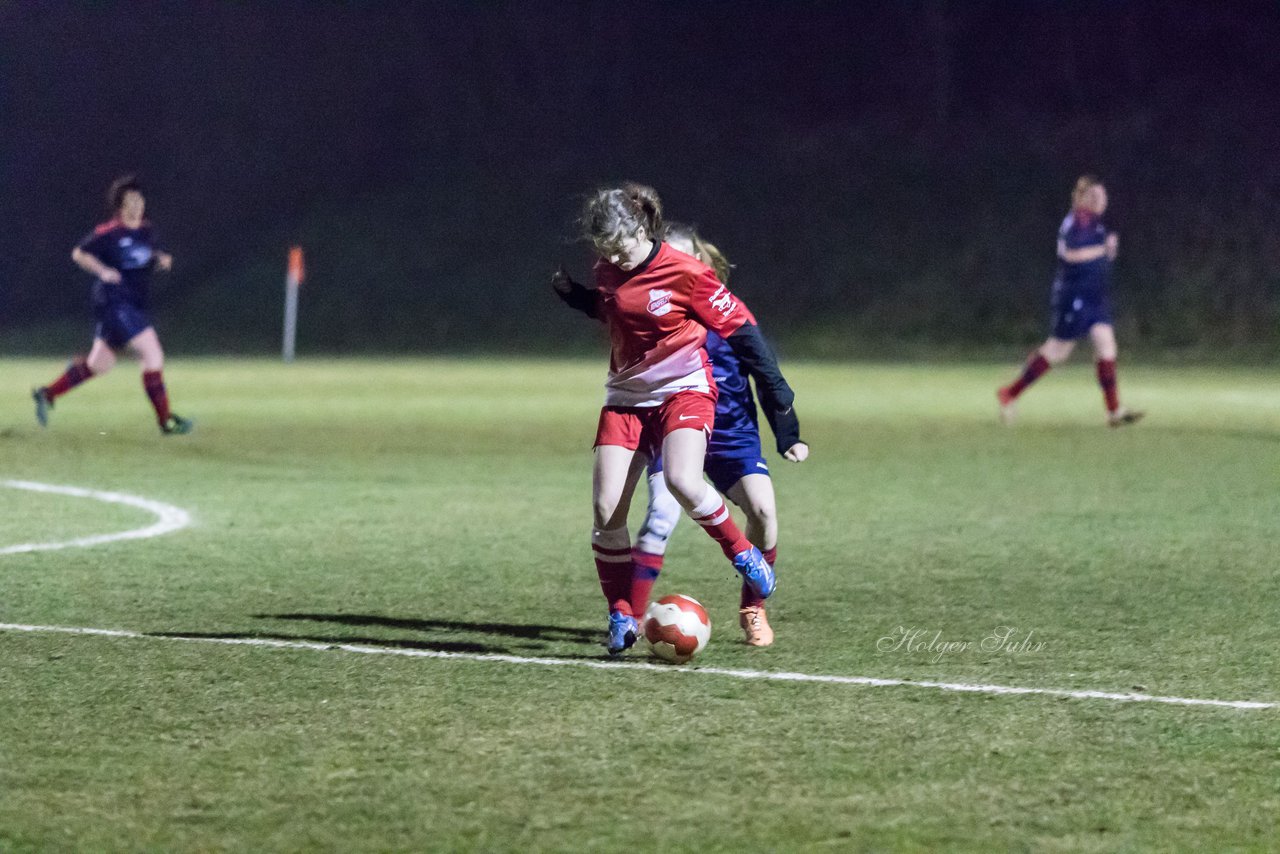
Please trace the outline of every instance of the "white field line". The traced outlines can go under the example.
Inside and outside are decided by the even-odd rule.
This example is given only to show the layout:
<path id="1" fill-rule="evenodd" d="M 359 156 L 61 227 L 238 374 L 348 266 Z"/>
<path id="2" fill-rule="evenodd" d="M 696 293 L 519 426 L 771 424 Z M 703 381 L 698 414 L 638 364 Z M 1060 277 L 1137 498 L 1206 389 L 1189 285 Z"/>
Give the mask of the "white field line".
<path id="1" fill-rule="evenodd" d="M 875 687 L 908 687 L 992 695 L 1041 695 L 1065 698 L 1103 700 L 1115 702 L 1147 702 L 1176 705 L 1248 709 L 1272 709 L 1280 707 L 1280 703 L 1255 701 L 1206 699 L 1086 690 L 1074 690 L 908 680 L 900 679 L 698 667 L 684 667 L 635 662 L 546 658 L 496 654 L 467 653 L 371 646 L 362 644 L 325 643 L 264 638 L 211 638 L 151 634 L 127 630 L 0 623 L 0 631 L 102 636 L 117 638 L 159 640 L 311 651 L 342 651 L 358 654 L 548 666 L 580 667 L 599 670 L 648 671 L 669 674 L 707 675 L 750 680 L 848 685 Z"/>
<path id="2" fill-rule="evenodd" d="M 164 535 L 188 526 L 192 522 L 189 513 L 175 506 L 129 494 L 94 490 L 71 486 L 60 486 L 27 481 L 6 480 L 0 482 L 0 486 L 29 491 L 65 495 L 136 507 L 153 513 L 156 517 L 156 522 L 150 526 L 114 533 L 84 537 L 58 542 L 19 544 L 0 548 L 0 555 L 92 546 L 121 540 L 142 539 Z"/>

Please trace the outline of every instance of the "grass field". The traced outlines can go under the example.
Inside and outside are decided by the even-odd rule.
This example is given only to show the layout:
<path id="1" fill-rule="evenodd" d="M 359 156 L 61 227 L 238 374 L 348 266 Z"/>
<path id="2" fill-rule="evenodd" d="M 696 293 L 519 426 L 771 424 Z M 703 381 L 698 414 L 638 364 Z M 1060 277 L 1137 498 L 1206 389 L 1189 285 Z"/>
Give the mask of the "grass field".
<path id="1" fill-rule="evenodd" d="M 1089 367 L 1056 370 L 1026 396 L 1015 428 L 995 424 L 993 390 L 1016 366 L 790 365 L 811 460 L 800 466 L 774 464 L 782 521 L 774 648 L 753 650 L 738 642 L 735 578 L 711 540 L 684 522 L 656 592 L 685 592 L 705 602 L 713 620 L 712 643 L 692 667 L 600 669 L 603 608 L 589 553 L 590 445 L 603 371 L 599 363 L 536 361 L 174 361 L 167 374 L 176 409 L 199 422 L 191 437 L 158 436 L 132 369 L 94 381 L 59 402 L 48 431 L 35 429 L 26 394 L 60 369 L 56 361 L 6 360 L 0 368 L 0 477 L 138 494 L 191 512 L 193 526 L 162 537 L 0 557 L 0 623 L 129 630 L 143 638 L 0 630 L 0 850 L 1036 850 L 1271 850 L 1280 834 L 1280 708 L 1255 709 L 751 678 L 705 670 L 764 671 L 1280 703 L 1280 576 L 1277 572 L 1280 388 L 1269 371 L 1122 369 L 1121 393 L 1151 416 L 1135 429 L 1107 431 Z M 0 487 L 0 547 L 144 527 L 153 517 L 132 507 Z M 306 640 L 315 648 L 279 648 L 176 640 L 172 637 Z M 337 643 L 392 653 L 461 652 L 457 659 L 343 651 Z M 1004 625 L 1013 650 L 982 645 Z"/>

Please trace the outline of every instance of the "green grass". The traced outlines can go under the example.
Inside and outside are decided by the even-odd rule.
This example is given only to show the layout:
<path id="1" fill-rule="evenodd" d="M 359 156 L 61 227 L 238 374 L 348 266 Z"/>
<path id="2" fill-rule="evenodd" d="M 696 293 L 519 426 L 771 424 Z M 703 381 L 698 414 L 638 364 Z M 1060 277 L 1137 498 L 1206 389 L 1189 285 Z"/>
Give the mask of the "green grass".
<path id="1" fill-rule="evenodd" d="M 748 681 L 707 674 L 590 669 L 0 631 L 0 850 L 936 850 L 1270 850 L 1280 829 L 1280 712 L 876 687 Z M 761 670 L 1280 701 L 1276 481 L 1280 468 L 1280 392 L 1270 371 L 1122 368 L 1121 393 L 1151 416 L 1135 429 L 1108 431 L 1087 365 L 1053 372 L 1026 396 L 1016 428 L 995 425 L 993 389 L 1016 367 L 795 364 L 789 368 L 812 457 L 802 466 L 774 463 L 782 521 L 780 590 L 770 610 L 779 642 L 765 651 L 738 643 L 735 579 L 713 542 L 683 522 L 657 591 L 690 593 L 709 606 L 714 637 L 696 665 Z M 589 555 L 590 446 L 604 367 L 596 362 L 437 360 L 308 362 L 175 361 L 166 374 L 177 410 L 199 421 L 191 437 L 160 437 L 132 369 L 95 380 L 59 402 L 47 432 L 31 423 L 27 391 L 59 370 L 57 361 L 7 360 L 0 378 L 0 477 L 137 493 L 191 510 L 194 526 L 163 538 L 0 558 L 0 622 L 116 628 L 158 633 L 238 635 L 586 660 L 601 657 L 602 603 Z M 152 520 L 137 509 L 0 488 L 0 546 L 139 527 Z M 901 626 L 972 646 L 950 654 L 877 648 Z M 988 654 L 976 646 L 999 625 L 1033 633 L 1039 651 Z"/>

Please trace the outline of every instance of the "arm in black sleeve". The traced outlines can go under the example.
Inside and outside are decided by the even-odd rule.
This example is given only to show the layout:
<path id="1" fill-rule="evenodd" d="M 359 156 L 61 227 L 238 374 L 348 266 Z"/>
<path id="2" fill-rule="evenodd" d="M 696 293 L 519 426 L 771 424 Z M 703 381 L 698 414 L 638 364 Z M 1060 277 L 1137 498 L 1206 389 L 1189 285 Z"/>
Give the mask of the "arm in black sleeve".
<path id="1" fill-rule="evenodd" d="M 762 408 L 774 434 L 778 451 L 781 455 L 801 440 L 799 424 L 794 407 L 794 393 L 782 375 L 773 350 L 761 334 L 757 326 L 751 323 L 746 323 L 726 339 L 735 354 L 739 358 L 755 381 Z"/>
<path id="2" fill-rule="evenodd" d="M 584 286 L 574 281 L 562 269 L 553 276 L 552 286 L 557 296 L 570 307 L 581 312 L 594 319 L 602 320 L 599 310 L 598 293 L 596 289 Z"/>

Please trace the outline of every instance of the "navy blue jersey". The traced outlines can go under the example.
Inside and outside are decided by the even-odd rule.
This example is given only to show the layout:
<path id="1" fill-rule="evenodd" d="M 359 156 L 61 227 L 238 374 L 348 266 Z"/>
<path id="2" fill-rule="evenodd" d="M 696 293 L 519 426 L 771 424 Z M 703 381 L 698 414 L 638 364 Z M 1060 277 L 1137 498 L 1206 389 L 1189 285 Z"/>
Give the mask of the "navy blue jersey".
<path id="1" fill-rule="evenodd" d="M 709 357 L 718 392 L 713 433 L 711 440 L 711 445 L 754 444 L 758 448 L 759 441 L 758 412 L 747 371 L 724 338 L 708 330 L 705 347 Z"/>
<path id="2" fill-rule="evenodd" d="M 1054 285 L 1055 294 L 1062 299 L 1073 300 L 1079 298 L 1087 301 L 1098 301 L 1106 296 L 1111 264 L 1105 255 L 1095 260 L 1081 263 L 1069 263 L 1059 258 L 1057 273 Z M 1065 217 L 1057 235 L 1069 250 L 1105 245 L 1107 230 L 1100 218 L 1085 211 L 1074 210 Z"/>
<path id="3" fill-rule="evenodd" d="M 103 264 L 121 272 L 120 284 L 110 284 L 95 279 L 93 287 L 93 303 L 96 308 L 122 302 L 145 311 L 148 307 L 150 281 L 155 251 L 151 224 L 146 220 L 137 228 L 128 228 L 117 218 L 98 226 L 78 244 L 78 248 L 92 255 Z"/>

